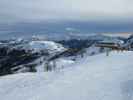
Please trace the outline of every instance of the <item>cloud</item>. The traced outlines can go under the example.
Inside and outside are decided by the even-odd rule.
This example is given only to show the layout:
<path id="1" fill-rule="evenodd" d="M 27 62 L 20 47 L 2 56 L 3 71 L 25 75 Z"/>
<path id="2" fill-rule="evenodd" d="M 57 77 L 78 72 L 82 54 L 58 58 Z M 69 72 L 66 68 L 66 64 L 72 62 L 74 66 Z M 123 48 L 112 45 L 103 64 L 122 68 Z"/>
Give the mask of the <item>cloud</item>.
<path id="1" fill-rule="evenodd" d="M 133 4 L 132 0 L 0 0 L 0 23 L 5 22 L 14 22 L 33 21 L 37 21 L 52 20 L 50 19 L 57 20 L 103 20 L 107 19 L 107 20 L 111 19 L 122 20 L 128 20 L 128 19 L 133 17 Z"/>

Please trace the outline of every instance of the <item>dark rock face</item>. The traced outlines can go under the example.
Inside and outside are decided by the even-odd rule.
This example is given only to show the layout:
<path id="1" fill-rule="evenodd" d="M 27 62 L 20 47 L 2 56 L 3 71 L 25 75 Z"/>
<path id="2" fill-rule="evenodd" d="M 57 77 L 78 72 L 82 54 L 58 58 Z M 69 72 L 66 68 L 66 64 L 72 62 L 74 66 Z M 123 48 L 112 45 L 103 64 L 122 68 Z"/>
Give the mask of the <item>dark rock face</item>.
<path id="1" fill-rule="evenodd" d="M 13 68 L 20 65 L 28 65 L 28 63 L 32 62 L 39 57 L 41 56 L 37 53 L 33 53 L 27 52 L 24 50 L 18 49 L 14 49 L 9 51 L 10 48 L 8 48 L 6 48 L 4 47 L 0 48 L 0 75 L 2 75 L 11 74 L 20 69 L 18 68 L 17 67 L 14 71 Z M 24 66 L 28 68 L 30 66 Z"/>

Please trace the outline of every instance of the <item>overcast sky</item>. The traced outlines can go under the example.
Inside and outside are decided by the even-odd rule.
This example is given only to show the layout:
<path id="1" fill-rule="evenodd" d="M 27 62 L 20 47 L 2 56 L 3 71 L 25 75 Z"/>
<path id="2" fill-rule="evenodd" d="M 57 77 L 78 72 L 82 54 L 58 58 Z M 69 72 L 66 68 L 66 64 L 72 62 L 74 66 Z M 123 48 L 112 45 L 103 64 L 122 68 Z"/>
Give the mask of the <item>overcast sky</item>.
<path id="1" fill-rule="evenodd" d="M 120 20 L 125 21 L 133 18 L 133 0 L 0 0 L 0 23 L 19 22 L 23 22 L 27 21 L 31 22 L 35 21 L 36 22 L 48 20 Z"/>

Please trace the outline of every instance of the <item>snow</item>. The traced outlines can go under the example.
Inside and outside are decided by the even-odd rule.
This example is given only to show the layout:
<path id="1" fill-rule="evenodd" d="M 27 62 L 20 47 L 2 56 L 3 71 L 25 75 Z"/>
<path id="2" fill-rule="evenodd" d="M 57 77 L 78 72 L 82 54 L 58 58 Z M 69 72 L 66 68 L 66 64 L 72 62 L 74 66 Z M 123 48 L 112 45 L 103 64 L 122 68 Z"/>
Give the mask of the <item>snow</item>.
<path id="1" fill-rule="evenodd" d="M 75 63 L 76 62 L 70 59 L 60 58 L 56 60 L 51 63 L 55 63 L 56 64 L 56 68 L 57 70 L 61 69 L 66 68 L 71 65 Z"/>
<path id="2" fill-rule="evenodd" d="M 44 57 L 40 57 L 40 58 L 33 62 L 34 63 L 38 63 L 38 65 L 36 67 L 36 71 L 40 73 L 40 72 L 44 72 L 45 71 L 44 68 L 45 62 L 44 61 Z"/>
<path id="3" fill-rule="evenodd" d="M 105 53 L 96 55 L 97 56 L 89 56 L 82 59 L 75 64 L 71 64 L 71 67 L 69 67 L 63 70 L 50 72 L 40 73 L 30 73 L 22 74 L 10 75 L 2 77 L 0 77 L 0 99 L 3 100 L 133 100 L 133 61 L 132 63 L 133 56 L 133 52 L 111 52 L 109 56 L 105 56 L 107 55 Z"/>
<path id="4" fill-rule="evenodd" d="M 60 44 L 52 41 L 40 40 L 33 40 L 31 41 L 20 45 L 16 48 L 21 48 L 27 50 L 32 50 L 34 52 L 38 52 L 42 51 L 52 53 L 63 52 L 61 51 L 67 50 Z"/>
<path id="5" fill-rule="evenodd" d="M 60 51 L 64 50 L 63 46 L 59 44 L 52 41 L 33 41 L 29 43 L 30 47 L 31 48 L 35 50 L 44 50 L 45 49 L 53 51 L 56 50 L 56 51 Z"/>

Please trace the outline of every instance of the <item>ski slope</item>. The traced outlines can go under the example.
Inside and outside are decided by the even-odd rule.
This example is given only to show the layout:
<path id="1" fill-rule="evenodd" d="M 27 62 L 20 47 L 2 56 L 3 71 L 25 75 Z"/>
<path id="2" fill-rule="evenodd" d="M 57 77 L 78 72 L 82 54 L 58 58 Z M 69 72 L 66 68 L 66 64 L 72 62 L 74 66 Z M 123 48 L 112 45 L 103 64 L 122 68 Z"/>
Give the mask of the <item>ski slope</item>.
<path id="1" fill-rule="evenodd" d="M 36 73 L 19 74 L 0 77 L 0 100 L 133 100 L 133 60 L 132 62 L 133 56 L 133 52 L 111 52 L 110 56 L 107 56 L 103 53 L 95 56 L 89 56 L 82 59 L 78 62 L 76 64 L 72 64 L 69 67 L 59 71 L 59 70 L 52 72 L 38 73 L 34 74 Z"/>

